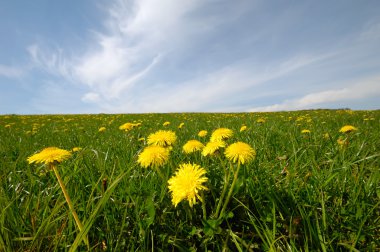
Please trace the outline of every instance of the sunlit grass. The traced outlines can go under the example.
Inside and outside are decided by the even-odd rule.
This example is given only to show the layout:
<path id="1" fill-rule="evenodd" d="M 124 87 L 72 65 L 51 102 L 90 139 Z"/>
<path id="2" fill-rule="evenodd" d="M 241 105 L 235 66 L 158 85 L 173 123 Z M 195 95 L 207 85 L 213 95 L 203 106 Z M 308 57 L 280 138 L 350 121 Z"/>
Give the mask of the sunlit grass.
<path id="1" fill-rule="evenodd" d="M 76 115 L 18 116 L 14 115 L 0 116 L 0 251 L 23 251 L 88 250 L 82 241 L 88 236 L 90 249 L 118 251 L 176 250 L 247 251 L 326 251 L 345 250 L 372 251 L 379 248 L 380 220 L 380 111 L 337 111 L 318 110 L 310 111 L 266 113 L 211 114 Z M 29 165 L 27 158 L 50 145 L 71 151 L 72 157 L 59 166 L 60 177 L 82 226 L 80 231 L 54 174 L 42 164 Z M 183 177 L 177 187 L 175 205 L 167 181 L 173 177 L 182 163 L 204 168 L 207 181 L 202 179 L 202 190 L 192 191 Z M 162 129 L 166 138 L 161 148 L 166 148 L 164 160 L 153 160 L 154 153 L 141 159 L 141 154 L 150 144 L 161 143 L 159 135 L 151 135 Z M 204 149 L 211 139 L 223 142 L 212 153 Z M 248 144 L 231 152 L 225 149 L 237 142 Z M 190 140 L 198 140 L 196 147 L 186 146 Z M 217 129 L 226 129 L 217 136 L 211 134 Z M 181 196 L 181 191 L 195 193 L 190 196 Z M 355 130 L 341 130 L 345 126 L 355 127 Z"/>

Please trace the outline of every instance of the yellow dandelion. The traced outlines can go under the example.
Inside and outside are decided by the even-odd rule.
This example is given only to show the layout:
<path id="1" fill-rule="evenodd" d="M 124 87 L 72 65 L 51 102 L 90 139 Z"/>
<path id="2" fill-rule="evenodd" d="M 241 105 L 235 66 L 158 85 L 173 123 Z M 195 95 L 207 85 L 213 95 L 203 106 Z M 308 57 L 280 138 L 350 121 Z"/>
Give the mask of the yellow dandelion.
<path id="1" fill-rule="evenodd" d="M 236 163 L 244 164 L 254 160 L 254 159 L 256 155 L 256 151 L 249 145 L 245 143 L 241 142 L 236 142 L 227 147 L 225 151 L 225 156 L 231 161 L 235 163 L 238 162 Z"/>
<path id="2" fill-rule="evenodd" d="M 258 118 L 256 122 L 259 123 L 264 123 L 267 121 L 263 118 Z"/>
<path id="3" fill-rule="evenodd" d="M 134 127 L 135 124 L 131 123 L 126 123 L 122 125 L 118 128 L 121 130 L 129 131 L 130 130 Z"/>
<path id="4" fill-rule="evenodd" d="M 98 130 L 98 132 L 104 132 L 106 129 L 106 127 L 100 127 Z"/>
<path id="5" fill-rule="evenodd" d="M 329 133 L 325 133 L 323 136 L 324 139 L 329 139 L 330 137 Z"/>
<path id="6" fill-rule="evenodd" d="M 34 163 L 45 163 L 46 165 L 50 164 L 59 163 L 67 159 L 72 155 L 69 151 L 55 147 L 49 147 L 44 149 L 40 152 L 28 157 L 27 162 L 28 160 L 29 164 Z"/>
<path id="7" fill-rule="evenodd" d="M 177 138 L 176 133 L 172 131 L 168 131 L 160 130 L 156 132 L 149 135 L 148 138 L 148 145 L 155 145 L 159 146 L 166 147 L 170 146 L 174 144 Z"/>
<path id="8" fill-rule="evenodd" d="M 240 128 L 240 132 L 242 132 L 246 130 L 247 130 L 247 126 L 244 125 Z"/>
<path id="9" fill-rule="evenodd" d="M 77 152 L 81 150 L 83 148 L 79 147 L 74 147 L 73 149 L 72 147 L 72 152 Z"/>
<path id="10" fill-rule="evenodd" d="M 140 142 L 145 142 L 145 138 L 143 137 L 142 137 L 137 140 Z"/>
<path id="11" fill-rule="evenodd" d="M 312 132 L 310 130 L 304 129 L 300 132 L 303 134 L 309 134 Z"/>
<path id="12" fill-rule="evenodd" d="M 172 202 L 175 207 L 182 201 L 186 199 L 191 207 L 196 203 L 196 199 L 202 200 L 198 193 L 202 190 L 207 190 L 207 188 L 202 184 L 209 179 L 203 175 L 207 174 L 205 169 L 196 164 L 189 164 L 181 164 L 175 173 L 168 181 L 168 187 L 172 197 Z"/>
<path id="13" fill-rule="evenodd" d="M 142 167 L 146 168 L 152 165 L 155 169 L 156 168 L 163 165 L 168 161 L 169 157 L 169 151 L 163 147 L 159 146 L 148 146 L 139 154 L 137 163 L 138 162 Z"/>
<path id="14" fill-rule="evenodd" d="M 199 130 L 198 136 L 200 137 L 204 137 L 209 133 L 205 130 L 201 130 L 200 132 Z"/>
<path id="15" fill-rule="evenodd" d="M 180 130 L 184 125 L 183 121 L 181 124 L 180 122 L 180 125 L 178 127 Z"/>
<path id="16" fill-rule="evenodd" d="M 357 131 L 357 128 L 351 125 L 346 125 L 342 127 L 339 131 L 340 132 L 345 133 L 349 133 L 355 131 Z"/>
<path id="17" fill-rule="evenodd" d="M 229 138 L 233 135 L 233 131 L 231 129 L 225 128 L 217 128 L 212 134 L 210 140 L 210 142 L 215 142 L 224 140 Z"/>
<path id="18" fill-rule="evenodd" d="M 215 154 L 220 148 L 224 148 L 226 146 L 225 142 L 221 141 L 216 141 L 218 142 L 211 142 L 207 143 L 205 147 L 203 148 L 202 153 L 203 156 L 207 156 Z"/>
<path id="19" fill-rule="evenodd" d="M 167 121 L 163 123 L 163 126 L 169 126 L 170 124 L 171 123 Z"/>
<path id="20" fill-rule="evenodd" d="M 200 141 L 196 140 L 189 140 L 183 147 L 183 151 L 186 153 L 193 153 L 193 152 L 202 150 L 205 147 Z"/>
<path id="21" fill-rule="evenodd" d="M 11 124 L 8 124 L 3 127 L 7 128 L 11 128 Z"/>

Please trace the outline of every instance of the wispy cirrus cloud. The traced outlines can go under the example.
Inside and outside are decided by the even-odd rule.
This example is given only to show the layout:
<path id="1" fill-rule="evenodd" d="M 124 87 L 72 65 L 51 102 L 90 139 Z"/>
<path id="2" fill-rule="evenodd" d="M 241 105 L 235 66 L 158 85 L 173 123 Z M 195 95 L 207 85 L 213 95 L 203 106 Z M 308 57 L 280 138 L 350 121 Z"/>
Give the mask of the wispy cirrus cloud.
<path id="1" fill-rule="evenodd" d="M 0 76 L 1 76 L 12 79 L 13 78 L 18 78 L 22 77 L 25 73 L 24 69 L 17 67 L 2 65 L 0 63 Z"/>
<path id="2" fill-rule="evenodd" d="M 352 32 L 329 38 L 329 44 L 319 43 L 308 39 L 309 29 L 299 32 L 296 27 L 305 15 L 306 4 L 293 8 L 288 7 L 284 12 L 277 10 L 279 15 L 269 15 L 272 25 L 265 26 L 269 16 L 261 16 L 262 12 L 267 13 L 266 5 L 262 3 L 251 4 L 249 0 L 230 5 L 227 1 L 181 1 L 165 0 L 160 2 L 152 0 L 130 1 L 116 0 L 105 4 L 101 30 L 89 30 L 90 38 L 86 42 L 86 46 L 83 50 L 62 48 L 58 46 L 52 49 L 37 43 L 28 47 L 28 51 L 35 67 L 54 77 L 61 77 L 72 86 L 80 87 L 79 102 L 91 105 L 103 112 L 148 112 L 249 110 L 253 108 L 262 110 L 297 109 L 313 106 L 321 106 L 346 100 L 356 101 L 369 96 L 374 84 L 363 85 L 361 90 L 351 80 L 368 79 L 380 65 L 380 61 L 374 56 L 380 53 L 377 47 L 380 38 L 377 32 L 380 27 L 376 19 Z M 344 82 L 351 83 L 346 89 L 341 88 Z M 295 34 L 300 39 L 288 40 Z M 362 96 L 351 95 L 360 91 Z M 263 96 L 269 100 L 263 102 Z M 282 49 L 288 50 L 284 54 Z"/>

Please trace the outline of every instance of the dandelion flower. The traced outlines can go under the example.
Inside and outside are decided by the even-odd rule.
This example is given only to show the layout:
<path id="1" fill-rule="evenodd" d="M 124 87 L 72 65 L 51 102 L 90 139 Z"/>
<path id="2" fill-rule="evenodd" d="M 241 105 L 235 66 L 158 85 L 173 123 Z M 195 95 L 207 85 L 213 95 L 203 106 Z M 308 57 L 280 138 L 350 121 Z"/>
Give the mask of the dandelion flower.
<path id="1" fill-rule="evenodd" d="M 170 124 L 171 123 L 167 121 L 163 123 L 163 126 L 169 126 Z"/>
<path id="2" fill-rule="evenodd" d="M 146 168 L 150 166 L 152 166 L 156 168 L 163 165 L 168 161 L 169 157 L 169 151 L 163 147 L 159 146 L 148 146 L 139 154 L 137 163 L 138 162 L 142 167 Z"/>
<path id="3" fill-rule="evenodd" d="M 255 158 L 256 154 L 255 150 L 249 145 L 245 143 L 241 142 L 236 142 L 227 147 L 225 151 L 225 156 L 231 161 L 235 163 L 237 162 L 242 164 L 247 163 L 251 161 Z"/>
<path id="4" fill-rule="evenodd" d="M 107 129 L 104 127 L 100 127 L 98 130 L 98 132 L 103 132 Z"/>
<path id="5" fill-rule="evenodd" d="M 201 130 L 200 132 L 199 130 L 198 136 L 200 137 L 204 137 L 209 133 L 205 130 Z"/>
<path id="6" fill-rule="evenodd" d="M 186 153 L 193 153 L 193 152 L 202 150 L 205 147 L 200 141 L 196 140 L 189 140 L 183 147 L 183 151 Z"/>
<path id="7" fill-rule="evenodd" d="M 166 147 L 173 145 L 177 138 L 176 133 L 172 131 L 168 131 L 160 130 L 156 132 L 149 135 L 148 138 L 148 142 L 147 140 L 148 145 L 155 145 L 159 146 Z"/>
<path id="8" fill-rule="evenodd" d="M 259 118 L 259 120 L 258 118 L 256 122 L 259 123 L 264 123 L 267 121 L 263 118 Z"/>
<path id="9" fill-rule="evenodd" d="M 129 131 L 130 130 L 137 125 L 134 124 L 132 123 L 126 123 L 122 125 L 118 128 L 121 130 Z"/>
<path id="10" fill-rule="evenodd" d="M 247 126 L 244 125 L 240 128 L 240 132 L 242 132 L 246 130 L 247 130 Z"/>
<path id="11" fill-rule="evenodd" d="M 309 134 L 312 132 L 310 130 L 304 129 L 300 132 L 303 134 Z"/>
<path id="12" fill-rule="evenodd" d="M 177 206 L 179 202 L 186 199 L 191 207 L 196 203 L 196 199 L 202 200 L 198 193 L 202 190 L 207 190 L 207 188 L 202 184 L 209 179 L 203 175 L 207 174 L 205 169 L 196 164 L 189 164 L 181 164 L 178 169 L 175 173 L 168 181 L 168 187 L 172 197 L 172 202 L 175 207 Z"/>
<path id="13" fill-rule="evenodd" d="M 348 133 L 354 131 L 358 130 L 357 129 L 357 128 L 351 125 L 346 125 L 344 126 L 338 131 L 344 133 Z"/>
<path id="14" fill-rule="evenodd" d="M 217 128 L 212 134 L 210 140 L 210 142 L 215 142 L 224 140 L 229 138 L 233 135 L 233 131 L 227 128 Z"/>
<path id="15" fill-rule="evenodd" d="M 44 149 L 40 152 L 28 157 L 27 162 L 28 160 L 29 164 L 34 163 L 45 163 L 46 165 L 56 163 L 60 163 L 65 160 L 69 158 L 71 154 L 69 151 L 55 147 L 49 147 Z"/>
<path id="16" fill-rule="evenodd" d="M 203 148 L 202 153 L 203 156 L 207 156 L 215 154 L 215 152 L 219 150 L 220 148 L 224 148 L 226 146 L 225 142 L 221 141 L 216 141 L 218 142 L 211 142 L 207 143 L 205 147 Z"/>
<path id="17" fill-rule="evenodd" d="M 178 127 L 180 130 L 184 125 L 183 121 L 181 124 L 180 122 L 180 125 Z"/>
<path id="18" fill-rule="evenodd" d="M 83 148 L 79 147 L 74 147 L 72 150 L 72 152 L 77 152 L 81 150 Z"/>

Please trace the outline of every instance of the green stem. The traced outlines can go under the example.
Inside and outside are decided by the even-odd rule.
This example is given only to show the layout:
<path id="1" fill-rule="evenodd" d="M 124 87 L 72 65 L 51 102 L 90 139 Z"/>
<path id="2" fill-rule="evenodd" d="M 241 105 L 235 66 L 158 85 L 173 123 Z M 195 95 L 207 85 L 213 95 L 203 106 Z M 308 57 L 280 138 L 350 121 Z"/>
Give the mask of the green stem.
<path id="1" fill-rule="evenodd" d="M 205 192 L 201 191 L 201 197 L 202 205 L 203 219 L 205 220 L 207 219 L 206 204 L 205 200 L 204 193 Z"/>
<path id="2" fill-rule="evenodd" d="M 221 211 L 219 215 L 219 217 L 220 219 L 223 215 L 228 204 L 233 192 L 233 190 L 235 186 L 238 176 L 238 175 L 240 168 L 240 163 L 238 163 L 237 169 L 235 173 L 234 174 L 233 182 L 232 183 L 226 199 L 225 198 L 224 204 Z"/>
<path id="3" fill-rule="evenodd" d="M 218 203 L 217 208 L 214 215 L 216 217 L 218 217 L 219 211 L 222 205 L 222 202 L 226 192 L 229 179 L 230 179 L 230 174 L 231 174 L 230 170 L 232 169 L 232 164 L 225 174 L 224 179 L 224 183 L 221 195 Z"/>
<path id="4" fill-rule="evenodd" d="M 66 188 L 61 178 L 55 165 L 53 164 L 51 164 L 51 169 L 53 169 L 53 170 L 61 188 L 67 203 L 69 207 L 70 212 L 71 212 L 80 231 L 82 231 L 84 228 L 74 208 L 68 193 L 67 192 Z M 84 242 L 85 241 L 86 244 L 89 248 L 89 243 L 86 235 Z"/>

